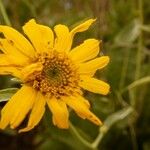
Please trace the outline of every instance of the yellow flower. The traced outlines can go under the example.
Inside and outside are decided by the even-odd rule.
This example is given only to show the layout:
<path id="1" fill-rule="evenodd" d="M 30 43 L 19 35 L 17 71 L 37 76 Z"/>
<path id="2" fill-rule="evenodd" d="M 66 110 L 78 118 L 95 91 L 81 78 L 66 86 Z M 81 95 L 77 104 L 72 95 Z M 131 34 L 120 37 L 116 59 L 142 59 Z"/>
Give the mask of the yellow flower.
<path id="1" fill-rule="evenodd" d="M 97 69 L 101 69 L 107 65 L 110 57 L 106 56 L 95 58 L 99 52 L 99 41 L 95 39 L 87 39 L 80 45 L 71 50 L 72 42 L 75 34 L 87 30 L 91 24 L 96 20 L 90 19 L 81 24 L 70 31 L 67 26 L 60 24 L 54 27 L 54 33 L 49 27 L 38 24 L 32 19 L 23 26 L 23 30 L 28 39 L 26 38 L 17 31 L 10 27 L 0 25 L 0 31 L 1 35 L 0 40 L 0 49 L 3 52 L 0 56 L 0 74 L 5 75 L 9 74 L 19 78 L 22 82 L 22 88 L 15 94 L 11 98 L 4 107 L 1 112 L 0 128 L 4 130 L 9 124 L 11 128 L 15 128 L 19 126 L 26 116 L 29 115 L 28 126 L 18 131 L 23 132 L 28 131 L 35 127 L 40 121 L 45 111 L 45 105 L 47 104 L 52 113 L 52 118 L 53 124 L 60 128 L 68 128 L 69 124 L 69 115 L 67 106 L 71 107 L 81 118 L 90 120 L 92 122 L 97 125 L 102 125 L 101 121 L 90 111 L 90 106 L 89 101 L 82 97 L 82 88 L 89 91 L 105 95 L 109 92 L 109 85 L 102 81 L 96 79 L 92 77 Z"/>

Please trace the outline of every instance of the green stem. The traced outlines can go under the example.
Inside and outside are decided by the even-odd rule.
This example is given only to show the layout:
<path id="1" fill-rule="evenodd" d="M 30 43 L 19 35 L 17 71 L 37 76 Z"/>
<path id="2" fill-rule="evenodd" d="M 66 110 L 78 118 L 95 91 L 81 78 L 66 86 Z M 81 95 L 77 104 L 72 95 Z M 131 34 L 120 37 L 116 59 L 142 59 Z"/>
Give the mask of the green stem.
<path id="1" fill-rule="evenodd" d="M 93 149 L 94 148 L 97 148 L 100 143 L 102 140 L 105 134 L 107 133 L 108 129 L 106 126 L 102 126 L 100 129 L 98 136 L 96 138 L 92 144 Z"/>
<path id="2" fill-rule="evenodd" d="M 130 91 L 135 88 L 144 84 L 150 83 L 150 76 L 145 76 L 147 77 L 144 77 L 133 82 L 122 90 L 121 93 L 128 91 Z"/>
<path id="3" fill-rule="evenodd" d="M 11 23 L 7 14 L 4 6 L 2 0 L 0 0 L 0 10 L 3 17 L 6 25 L 11 26 Z"/>
<path id="4" fill-rule="evenodd" d="M 137 143 L 136 133 L 133 125 L 131 124 L 130 123 L 129 128 L 131 137 L 132 145 L 133 150 L 138 150 Z"/>
<path id="5" fill-rule="evenodd" d="M 81 142 L 86 146 L 92 149 L 93 149 L 93 148 L 90 142 L 89 142 L 82 137 L 76 129 L 70 121 L 70 130 L 73 136 L 77 138 L 77 140 L 78 138 L 80 142 Z"/>
<path id="6" fill-rule="evenodd" d="M 143 33 L 141 29 L 140 32 L 140 33 L 138 41 L 138 47 L 136 59 L 136 65 L 135 76 L 135 80 L 139 79 L 141 70 L 141 64 L 142 56 L 141 58 L 143 46 Z M 142 26 L 144 21 L 143 14 L 143 0 L 138 0 L 139 13 L 139 17 L 141 25 Z"/>
<path id="7" fill-rule="evenodd" d="M 117 97 L 119 104 L 123 107 L 124 107 L 128 106 L 127 102 L 124 100 L 120 92 L 118 91 L 115 92 L 115 93 Z"/>
<path id="8" fill-rule="evenodd" d="M 135 80 L 138 80 L 140 78 L 141 74 L 141 70 L 142 62 L 141 64 L 142 60 L 143 42 L 143 32 L 141 28 L 140 30 L 140 34 L 138 40 L 138 46 L 136 58 L 135 74 Z M 144 21 L 143 14 L 143 0 L 138 0 L 138 7 L 139 17 L 140 25 L 142 26 Z M 132 103 L 133 104 L 135 105 L 132 107 L 136 107 L 137 103 L 138 99 L 137 101 L 138 97 L 136 96 L 137 92 L 137 89 L 135 89 L 129 92 L 132 93 L 133 96 Z"/>
<path id="9" fill-rule="evenodd" d="M 29 0 L 23 0 L 24 4 L 29 8 L 33 16 L 33 17 L 37 18 L 37 15 L 36 10 L 34 6 L 34 4 L 33 6 Z"/>
<path id="10" fill-rule="evenodd" d="M 126 50 L 128 51 L 125 51 L 125 57 L 123 61 L 123 66 L 121 74 L 120 84 L 119 85 L 120 91 L 124 85 L 127 72 L 129 59 L 129 54 L 130 50 Z"/>
<path id="11" fill-rule="evenodd" d="M 98 147 L 98 146 L 100 142 L 104 136 L 104 134 L 103 133 L 99 133 L 99 134 L 96 139 L 92 144 L 93 149 L 94 148 Z"/>

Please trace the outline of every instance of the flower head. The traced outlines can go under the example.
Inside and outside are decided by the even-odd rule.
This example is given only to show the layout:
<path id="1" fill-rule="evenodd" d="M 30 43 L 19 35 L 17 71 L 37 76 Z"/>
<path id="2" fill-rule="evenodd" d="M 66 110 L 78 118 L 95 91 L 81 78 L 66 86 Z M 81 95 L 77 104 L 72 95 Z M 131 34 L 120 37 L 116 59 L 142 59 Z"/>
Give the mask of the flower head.
<path id="1" fill-rule="evenodd" d="M 45 111 L 45 105 L 47 104 L 52 113 L 52 119 L 54 124 L 60 128 L 68 128 L 69 124 L 68 121 L 69 115 L 67 106 L 71 107 L 81 118 L 90 120 L 92 122 L 97 125 L 101 125 L 101 121 L 90 110 L 90 103 L 82 95 L 82 88 L 89 91 L 105 95 L 109 92 L 109 85 L 106 83 L 97 79 L 93 78 L 93 76 L 97 69 L 101 69 L 107 65 L 109 61 L 109 56 L 104 56 L 96 58 L 99 52 L 99 41 L 95 39 L 90 39 L 86 40 L 80 45 L 72 49 L 71 48 L 72 43 L 75 33 L 86 31 L 95 20 L 94 19 L 90 19 L 81 24 L 70 31 L 67 26 L 59 24 L 54 27 L 55 35 L 51 29 L 51 28 L 36 23 L 35 19 L 32 19 L 23 26 L 23 30 L 28 39 L 12 28 L 7 26 L 0 26 L 0 33 L 4 35 L 0 39 L 0 50 L 3 52 L 0 56 L 0 74 L 3 75 L 9 74 L 19 78 L 22 82 L 22 88 L 15 94 L 11 98 L 4 107 L 1 112 L 0 128 L 4 130 L 9 124 L 11 128 L 15 128 L 19 126 L 26 116 L 29 114 L 28 126 L 18 131 L 22 132 L 28 131 L 35 127 L 40 121 Z"/>

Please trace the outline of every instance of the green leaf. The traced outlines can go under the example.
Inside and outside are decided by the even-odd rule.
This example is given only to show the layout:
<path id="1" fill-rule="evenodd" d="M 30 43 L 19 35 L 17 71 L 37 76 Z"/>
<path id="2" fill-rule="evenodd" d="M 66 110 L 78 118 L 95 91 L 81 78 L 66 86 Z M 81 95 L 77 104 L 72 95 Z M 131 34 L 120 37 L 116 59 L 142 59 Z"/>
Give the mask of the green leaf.
<path id="1" fill-rule="evenodd" d="M 133 82 L 121 91 L 124 92 L 127 90 L 130 90 L 138 86 L 141 86 L 142 85 L 150 82 L 150 76 L 145 76 L 147 77 L 144 77 Z"/>
<path id="2" fill-rule="evenodd" d="M 142 24 L 141 29 L 146 32 L 150 32 L 150 25 L 143 25 Z"/>
<path id="3" fill-rule="evenodd" d="M 130 107 L 126 107 L 119 111 L 112 114 L 113 115 L 108 116 L 108 117 L 104 122 L 104 124 L 101 128 L 103 128 L 104 125 L 104 128 L 106 127 L 109 128 L 114 124 L 119 121 L 123 120 L 127 117 L 132 113 L 134 112 L 133 108 L 129 106 Z"/>
<path id="4" fill-rule="evenodd" d="M 135 19 L 122 29 L 121 30 L 117 36 L 116 36 L 115 40 L 115 44 L 120 46 L 129 45 L 131 44 L 136 40 L 140 33 L 141 25 L 139 21 L 140 20 Z"/>
<path id="5" fill-rule="evenodd" d="M 107 118 L 104 122 L 102 126 L 100 128 L 100 132 L 99 134 L 93 143 L 92 142 L 92 147 L 96 148 L 102 140 L 103 138 L 112 126 L 113 125 L 118 122 L 121 121 L 122 121 L 131 115 L 134 111 L 132 107 L 129 106 L 122 109 L 123 110 L 118 111 L 107 117 Z"/>
<path id="6" fill-rule="evenodd" d="M 13 81 L 15 83 L 22 83 L 20 82 L 22 81 L 17 78 L 12 78 L 11 81 Z"/>
<path id="7" fill-rule="evenodd" d="M 9 88 L 1 90 L 0 91 L 0 102 L 7 101 L 18 91 L 18 88 Z"/>

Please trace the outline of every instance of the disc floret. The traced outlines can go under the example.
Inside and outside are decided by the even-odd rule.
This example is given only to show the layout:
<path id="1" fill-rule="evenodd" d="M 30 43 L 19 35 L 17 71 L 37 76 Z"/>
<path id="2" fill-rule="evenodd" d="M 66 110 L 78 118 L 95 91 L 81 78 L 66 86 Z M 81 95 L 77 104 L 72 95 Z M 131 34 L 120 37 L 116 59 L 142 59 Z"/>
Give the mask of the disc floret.
<path id="1" fill-rule="evenodd" d="M 33 81 L 32 82 L 34 88 L 41 91 L 44 94 L 50 97 L 54 95 L 57 99 L 58 98 L 62 96 L 67 96 L 77 92 L 80 92 L 80 89 L 78 84 L 79 80 L 78 68 L 77 67 L 68 56 L 64 53 L 54 51 L 49 54 L 45 54 L 41 55 L 38 56 L 38 61 L 42 63 L 43 64 L 43 68 L 41 72 L 38 72 Z"/>

